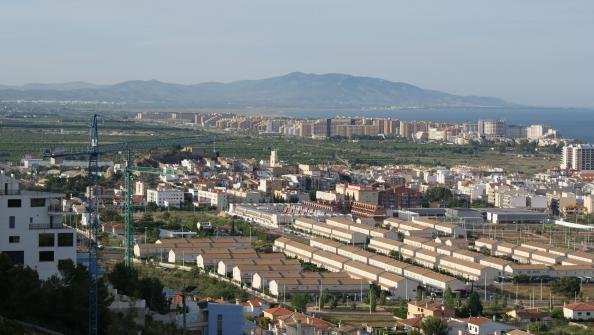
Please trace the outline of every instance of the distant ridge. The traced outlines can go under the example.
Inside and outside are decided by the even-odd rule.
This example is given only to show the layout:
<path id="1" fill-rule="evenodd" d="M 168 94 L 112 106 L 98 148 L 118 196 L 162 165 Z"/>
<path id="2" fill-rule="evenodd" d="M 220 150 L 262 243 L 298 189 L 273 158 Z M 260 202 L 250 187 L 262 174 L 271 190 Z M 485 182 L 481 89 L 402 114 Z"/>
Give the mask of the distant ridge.
<path id="1" fill-rule="evenodd" d="M 383 79 L 335 73 L 325 74 L 310 74 L 299 72 L 294 72 L 281 76 L 256 80 L 244 80 L 227 83 L 212 82 L 189 85 L 166 83 L 154 80 L 144 81 L 128 81 L 112 85 L 98 85 L 82 82 L 76 82 L 57 84 L 29 84 L 17 87 L 11 86 L 0 86 L 0 100 L 94 100 L 138 104 L 203 106 L 250 107 L 343 107 L 353 108 L 377 106 L 414 107 L 496 107 L 513 105 L 497 98 L 474 96 L 460 96 L 432 90 L 427 90 L 405 83 L 388 81 Z"/>

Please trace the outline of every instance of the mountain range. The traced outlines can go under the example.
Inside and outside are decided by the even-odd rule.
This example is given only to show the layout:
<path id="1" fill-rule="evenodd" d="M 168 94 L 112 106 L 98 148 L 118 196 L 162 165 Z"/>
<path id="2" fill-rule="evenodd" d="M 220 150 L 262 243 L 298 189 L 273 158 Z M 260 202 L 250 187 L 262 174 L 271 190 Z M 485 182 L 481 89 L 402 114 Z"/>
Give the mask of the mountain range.
<path id="1" fill-rule="evenodd" d="M 134 104 L 172 106 L 269 107 L 313 107 L 354 108 L 378 106 L 415 107 L 481 107 L 508 106 L 512 104 L 497 98 L 476 96 L 460 96 L 438 91 L 425 89 L 405 83 L 389 81 L 377 78 L 354 76 L 346 74 L 310 74 L 299 72 L 294 72 L 281 76 L 256 80 L 244 80 L 225 83 L 211 82 L 189 85 L 167 83 L 154 80 L 144 81 L 128 81 L 111 85 L 99 85 L 83 82 L 74 82 L 55 84 L 29 84 L 21 86 L 0 86 L 0 100 L 88 100 Z"/>

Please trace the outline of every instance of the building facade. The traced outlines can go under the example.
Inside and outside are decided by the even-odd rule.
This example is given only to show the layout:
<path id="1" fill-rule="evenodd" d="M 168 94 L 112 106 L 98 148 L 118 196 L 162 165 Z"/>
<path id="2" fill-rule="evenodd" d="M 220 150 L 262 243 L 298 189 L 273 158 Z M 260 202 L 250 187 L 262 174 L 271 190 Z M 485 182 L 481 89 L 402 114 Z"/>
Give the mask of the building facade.
<path id="1" fill-rule="evenodd" d="M 4 175 L 0 175 L 0 243 L 0 252 L 9 256 L 14 263 L 23 265 L 37 271 L 41 279 L 46 279 L 51 276 L 58 274 L 58 263 L 62 260 L 71 260 L 76 263 L 76 231 L 62 225 L 63 211 L 61 205 L 62 194 L 58 194 L 20 190 L 19 182 L 15 179 Z"/>

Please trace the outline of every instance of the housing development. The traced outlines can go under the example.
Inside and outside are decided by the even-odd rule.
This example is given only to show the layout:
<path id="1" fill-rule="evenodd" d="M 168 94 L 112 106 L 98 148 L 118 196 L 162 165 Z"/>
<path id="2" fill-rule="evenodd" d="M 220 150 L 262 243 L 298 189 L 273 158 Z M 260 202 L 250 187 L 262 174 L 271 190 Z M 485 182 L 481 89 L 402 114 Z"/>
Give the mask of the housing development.
<path id="1" fill-rule="evenodd" d="M 3 1 L 0 16 L 0 335 L 594 335 L 594 37 L 594 1 L 456 1 L 448 0 L 312 1 L 55 1 Z"/>
<path id="2" fill-rule="evenodd" d="M 126 186 L 119 182 L 87 187 L 77 196 L 23 190 L 23 184 L 36 188 L 52 179 L 65 180 L 80 178 L 83 169 L 63 160 L 34 160 L 25 156 L 18 170 L 22 180 L 4 173 L 0 175 L 3 187 L 1 195 L 7 240 L 0 244 L 2 252 L 14 262 L 36 269 L 42 279 L 59 274 L 58 265 L 63 259 L 87 265 L 86 244 L 92 219 L 88 204 L 99 202 L 102 248 L 117 260 L 123 247 L 130 248 L 134 265 L 199 274 L 194 281 L 214 280 L 244 292 L 245 301 L 202 295 L 199 288 L 188 292 L 173 286 L 162 291 L 170 310 L 164 314 L 156 314 L 143 302 L 132 309 L 139 320 L 148 314 L 187 330 L 207 333 L 211 324 L 209 312 L 234 320 L 232 332 L 265 332 L 337 334 L 357 332 L 422 329 L 423 317 L 432 316 L 447 322 L 449 333 L 491 334 L 521 328 L 526 319 L 548 322 L 558 307 L 567 320 L 587 319 L 588 295 L 594 272 L 590 222 L 594 207 L 590 146 L 569 144 L 563 148 L 559 166 L 533 175 L 522 175 L 486 166 L 435 166 L 396 165 L 355 167 L 343 164 L 284 163 L 283 153 L 273 149 L 268 160 L 241 159 L 210 155 L 196 145 L 138 159 L 154 161 L 154 176 L 148 178 L 140 174 L 134 175 L 131 200 L 137 209 L 132 218 L 143 227 L 133 227 L 132 246 L 126 245 L 126 225 L 120 213 L 126 202 Z M 479 312 L 460 312 L 477 297 L 484 309 L 498 303 L 506 318 L 485 317 Z M 331 317 L 338 308 L 365 315 L 366 322 L 351 320 L 346 328 Z M 123 310 L 129 297 L 115 291 L 110 310 Z M 558 281 L 577 280 L 578 290 L 567 293 L 558 288 Z M 105 161 L 103 174 L 117 175 L 123 168 Z M 108 268 L 114 260 L 103 259 Z"/>

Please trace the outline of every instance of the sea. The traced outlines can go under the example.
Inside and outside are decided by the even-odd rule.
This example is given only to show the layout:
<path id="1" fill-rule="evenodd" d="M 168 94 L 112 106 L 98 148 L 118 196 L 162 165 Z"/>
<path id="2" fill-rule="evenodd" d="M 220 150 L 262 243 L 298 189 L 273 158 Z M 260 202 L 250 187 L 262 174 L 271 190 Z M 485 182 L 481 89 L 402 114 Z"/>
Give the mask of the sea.
<path id="1" fill-rule="evenodd" d="M 520 107 L 495 107 L 453 108 L 414 108 L 391 110 L 341 110 L 337 109 L 325 110 L 297 110 L 283 111 L 283 115 L 299 118 L 327 118 L 339 116 L 359 116 L 408 120 L 427 120 L 454 123 L 476 122 L 480 119 L 503 119 L 509 124 L 528 126 L 534 124 L 542 124 L 558 130 L 564 138 L 570 138 L 585 143 L 594 143 L 594 109 L 580 108 Z"/>

